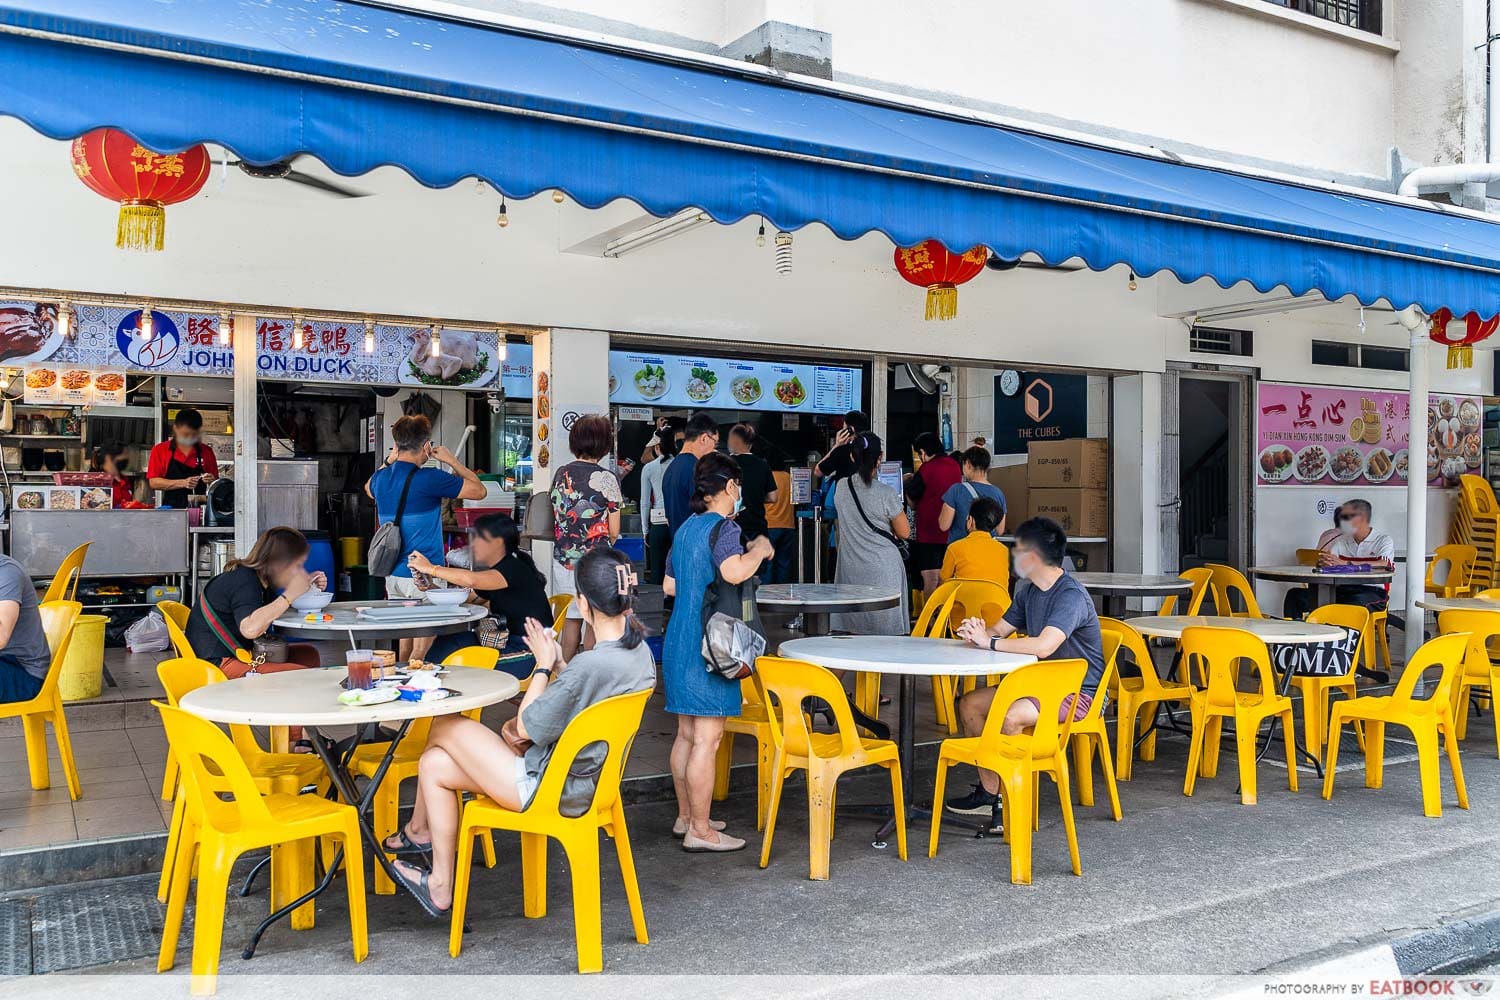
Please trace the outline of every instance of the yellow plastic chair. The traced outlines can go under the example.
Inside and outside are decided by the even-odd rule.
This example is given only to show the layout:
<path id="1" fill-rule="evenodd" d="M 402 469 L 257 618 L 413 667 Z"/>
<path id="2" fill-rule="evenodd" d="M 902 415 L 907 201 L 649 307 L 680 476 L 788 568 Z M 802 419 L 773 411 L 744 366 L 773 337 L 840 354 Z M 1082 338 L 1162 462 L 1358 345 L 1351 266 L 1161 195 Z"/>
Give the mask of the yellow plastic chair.
<path id="1" fill-rule="evenodd" d="M 229 725 L 230 738 L 261 794 L 296 794 L 310 785 L 326 792 L 329 780 L 317 757 L 307 754 L 273 753 L 263 750 L 249 725 Z M 205 685 L 223 682 L 227 679 L 217 665 L 192 657 L 165 660 L 157 665 L 157 674 L 166 696 L 168 705 L 175 708 L 188 693 Z M 174 810 L 170 825 L 158 889 L 158 899 L 165 903 L 169 896 L 174 860 L 180 848 L 188 797 L 179 780 L 175 781 Z M 176 756 L 169 746 L 168 761 L 173 771 L 177 771 Z M 294 927 L 312 926 L 299 916 L 294 916 Z"/>
<path id="2" fill-rule="evenodd" d="M 1461 742 L 1466 738 L 1470 699 L 1480 693 L 1491 702 L 1492 716 L 1495 693 L 1500 687 L 1500 666 L 1495 663 L 1496 650 L 1500 648 L 1500 611 L 1462 611 L 1444 612 L 1439 621 L 1443 631 L 1468 632 L 1476 638 L 1455 680 L 1453 696 L 1453 714 L 1456 726 L 1456 738 Z M 1500 716 L 1494 719 L 1498 755 L 1500 755 Z"/>
<path id="3" fill-rule="evenodd" d="M 85 542 L 77 547 L 64 558 L 41 600 L 43 604 L 61 601 L 74 601 L 81 570 L 91 543 Z"/>
<path id="4" fill-rule="evenodd" d="M 1211 593 L 1212 571 L 1206 567 L 1195 567 L 1179 573 L 1180 578 L 1191 581 L 1194 587 L 1187 597 L 1186 606 L 1181 615 L 1196 616 L 1202 613 L 1201 609 L 1205 599 Z M 1176 608 L 1178 599 L 1177 595 L 1167 595 L 1157 614 L 1161 616 L 1171 616 L 1177 614 Z"/>
<path id="5" fill-rule="evenodd" d="M 1424 593 L 1441 598 L 1452 598 L 1468 596 L 1471 591 L 1471 579 L 1478 551 L 1475 546 L 1459 544 L 1444 544 L 1436 547 L 1432 559 L 1428 564 L 1424 585 Z M 1446 571 L 1440 583 L 1436 578 L 1437 568 L 1446 564 Z"/>
<path id="6" fill-rule="evenodd" d="M 725 730 L 717 753 L 713 797 L 716 802 L 727 799 L 735 735 L 750 735 L 757 742 L 757 799 L 756 830 L 763 830 L 772 784 L 772 763 L 775 751 L 774 728 L 770 713 L 752 679 L 741 680 L 742 704 L 740 716 L 725 718 Z"/>
<path id="7" fill-rule="evenodd" d="M 1356 671 L 1370 628 L 1370 611 L 1362 606 L 1334 604 L 1314 609 L 1307 617 L 1307 622 L 1353 629 L 1361 634 L 1348 673 L 1340 676 L 1309 676 L 1294 674 L 1290 680 L 1302 696 L 1304 745 L 1314 756 L 1321 756 L 1325 737 L 1324 725 L 1329 711 L 1329 692 L 1336 690 L 1343 692 L 1347 699 L 1356 696 Z"/>
<path id="8" fill-rule="evenodd" d="M 613 836 L 637 943 L 647 944 L 649 939 L 619 790 L 622 772 L 651 691 L 647 690 L 613 697 L 587 707 L 570 722 L 556 745 L 530 803 L 520 813 L 505 808 L 481 795 L 464 805 L 459 833 L 449 943 L 450 956 L 460 955 L 472 866 L 472 846 L 475 835 L 499 829 L 516 831 L 521 834 L 523 913 L 531 919 L 546 916 L 547 838 L 557 839 L 565 850 L 571 875 L 578 968 L 580 973 L 602 972 L 601 884 L 598 831 Z M 607 754 L 599 771 L 592 808 L 581 816 L 567 817 L 559 811 L 564 782 L 576 757 L 586 746 L 599 742 L 607 744 Z"/>
<path id="9" fill-rule="evenodd" d="M 1314 567 L 1318 565 L 1319 560 L 1322 550 L 1315 548 L 1298 548 L 1296 551 L 1296 558 L 1297 564 L 1301 566 Z"/>
<path id="10" fill-rule="evenodd" d="M 946 620 L 941 613 L 947 605 L 950 597 L 958 588 L 960 581 L 951 579 L 940 584 L 924 602 L 911 632 L 912 637 L 940 637 L 947 634 Z M 867 716 L 878 718 L 882 674 L 862 671 L 856 673 L 853 703 Z M 953 710 L 953 696 L 951 682 L 944 686 L 945 678 L 934 675 L 931 681 L 936 723 L 956 733 L 957 720 Z"/>
<path id="11" fill-rule="evenodd" d="M 1383 784 L 1385 728 L 1388 723 L 1409 728 L 1417 745 L 1424 814 L 1434 818 L 1442 816 L 1439 768 L 1439 736 L 1446 746 L 1460 808 L 1470 808 L 1458 750 L 1451 700 L 1456 679 L 1466 656 L 1489 656 L 1480 638 L 1456 630 L 1423 643 L 1408 663 L 1394 692 L 1388 696 L 1366 696 L 1333 705 L 1322 796 L 1331 799 L 1342 725 L 1351 721 L 1365 729 L 1365 787 L 1379 790 Z M 1441 676 L 1424 699 L 1414 697 L 1415 685 L 1425 671 L 1438 666 Z M 1461 617 L 1469 612 L 1441 612 L 1439 625 L 1446 632 L 1465 620 Z"/>
<path id="12" fill-rule="evenodd" d="M 1379 609 L 1370 611 L 1370 625 L 1368 633 L 1362 642 L 1364 666 L 1367 670 L 1374 671 L 1382 662 L 1387 673 L 1393 668 L 1388 642 L 1388 609 Z"/>
<path id="13" fill-rule="evenodd" d="M 1097 751 L 1106 783 L 1113 819 L 1118 822 L 1122 815 L 1108 735 L 1103 716 L 1104 705 L 1109 691 L 1117 686 L 1117 654 L 1122 642 L 1118 633 L 1111 632 L 1102 634 L 1102 640 L 1105 669 L 1098 686 L 1092 694 L 1092 702 L 1084 718 L 1073 722 L 1070 735 L 1073 757 L 1073 764 L 1080 805 L 1091 808 L 1094 804 L 1092 762 Z M 1129 729 L 1125 738 L 1129 739 Z"/>
<path id="14" fill-rule="evenodd" d="M 958 627 L 966 618 L 981 617 L 988 626 L 994 626 L 1008 611 L 1012 602 L 1010 594 L 999 584 L 990 580 L 955 579 L 958 585 L 937 618 L 946 628 L 932 634 L 945 637 L 956 636 Z M 948 706 L 952 706 L 957 694 L 971 692 L 980 686 L 980 677 L 971 675 L 960 678 L 949 676 L 942 677 Z M 957 733 L 956 712 L 950 712 L 949 734 Z M 999 675 L 987 675 L 985 683 L 990 686 L 998 683 Z"/>
<path id="15" fill-rule="evenodd" d="M 159 601 L 156 607 L 161 612 L 166 623 L 173 648 L 179 658 L 196 658 L 197 654 L 193 650 L 185 635 L 185 631 L 191 611 L 188 606 L 176 601 Z"/>
<path id="16" fill-rule="evenodd" d="M 1059 723 L 1062 699 L 1080 690 L 1087 668 L 1086 660 L 1050 660 L 1019 668 L 1002 677 L 983 730 L 980 736 L 943 740 L 939 751 L 928 857 L 936 857 L 943 810 L 947 771 L 954 764 L 967 764 L 993 771 L 998 775 L 1004 808 L 1004 837 L 1010 845 L 1010 877 L 1013 884 L 1032 883 L 1032 832 L 1039 825 L 1040 785 L 1037 774 L 1047 773 L 1056 781 L 1073 874 L 1081 876 L 1081 860 L 1072 809 L 1066 753 L 1072 724 L 1071 712 Z M 1004 718 L 1011 703 L 1026 696 L 1038 700 L 1038 720 L 1031 733 L 1004 735 L 1001 730 Z"/>
<path id="17" fill-rule="evenodd" d="M 809 879 L 827 880 L 829 873 L 838 777 L 849 771 L 868 766 L 883 766 L 890 773 L 899 858 L 908 859 L 902 778 L 896 742 L 860 736 L 837 677 L 825 668 L 807 662 L 779 657 L 763 656 L 757 659 L 756 671 L 766 704 L 778 707 L 781 725 L 772 728 L 775 744 L 770 795 L 760 861 L 761 869 L 768 866 L 784 779 L 797 768 L 806 771 L 809 820 Z M 802 706 L 811 698 L 823 699 L 832 707 L 837 730 L 833 733 L 810 732 Z"/>
<path id="18" fill-rule="evenodd" d="M 1205 778 L 1216 777 L 1223 720 L 1232 719 L 1235 729 L 1241 803 L 1253 806 L 1257 800 L 1256 772 L 1258 731 L 1266 719 L 1279 716 L 1284 726 L 1283 740 L 1287 759 L 1289 791 L 1298 791 L 1293 730 L 1293 708 L 1289 698 L 1277 693 L 1268 651 L 1263 640 L 1250 633 L 1230 628 L 1192 627 L 1182 632 L 1182 656 L 1198 662 L 1207 682 L 1204 690 L 1195 690 L 1191 698 L 1192 732 L 1184 794 L 1191 797 L 1200 771 Z M 1258 676 L 1258 690 L 1237 691 L 1238 665 L 1247 661 Z"/>
<path id="19" fill-rule="evenodd" d="M 355 962 L 363 961 L 368 951 L 363 862 L 356 808 L 318 796 L 277 793 L 263 796 L 234 743 L 213 724 L 180 709 L 154 702 L 161 714 L 169 742 L 183 769 L 183 789 L 193 805 L 184 811 L 183 848 L 176 853 L 157 969 L 163 973 L 173 966 L 195 860 L 197 869 L 191 989 L 195 996 L 215 993 L 228 883 L 234 863 L 245 852 L 266 848 L 272 849 L 272 907 L 278 907 L 300 895 L 301 884 L 276 875 L 275 869 L 289 863 L 311 878 L 312 847 L 321 836 L 341 841 L 346 856 L 344 869 Z"/>
<path id="20" fill-rule="evenodd" d="M 552 627 L 555 634 L 561 637 L 567 613 L 574 599 L 572 594 L 557 594 L 548 598 L 553 617 Z"/>
<path id="21" fill-rule="evenodd" d="M 1119 780 L 1127 781 L 1131 778 L 1136 741 L 1145 736 L 1140 745 L 1140 756 L 1143 761 L 1154 761 L 1156 753 L 1156 732 L 1152 729 L 1159 707 L 1165 703 L 1177 702 L 1186 707 L 1190 704 L 1193 689 L 1189 684 L 1160 680 L 1144 637 L 1125 621 L 1102 617 L 1098 620 L 1104 637 L 1114 636 L 1120 644 L 1120 650 L 1128 654 L 1139 669 L 1139 676 L 1131 677 L 1120 675 L 1118 653 L 1116 657 L 1116 687 L 1113 693 L 1116 701 L 1117 719 L 1117 746 L 1116 774 Z M 1149 706 L 1153 709 L 1148 715 L 1141 710 Z"/>
<path id="22" fill-rule="evenodd" d="M 400 786 L 407 779 L 415 780 L 421 755 L 425 750 L 433 718 L 428 717 L 414 720 L 401 741 L 374 799 L 372 827 L 381 843 L 400 828 Z M 390 744 L 388 740 L 361 744 L 352 755 L 349 764 L 352 773 L 372 781 Z M 493 670 L 498 662 L 499 650 L 487 647 L 471 646 L 457 650 L 442 661 L 442 666 L 465 667 Z M 373 888 L 377 895 L 393 895 L 396 887 L 382 865 L 375 865 Z M 492 837 L 485 836 L 481 846 L 485 867 L 492 868 L 497 864 Z M 462 714 L 478 722 L 483 709 L 472 709 Z"/>
<path id="23" fill-rule="evenodd" d="M 75 625 L 82 608 L 78 602 L 58 600 L 42 603 L 39 612 L 52 656 L 42 687 L 34 698 L 24 702 L 0 703 L 0 719 L 20 717 L 27 754 L 31 787 L 39 791 L 50 787 L 50 771 L 45 731 L 46 723 L 52 725 L 71 799 L 76 800 L 81 797 L 81 787 L 58 686 L 61 667 L 67 655 Z"/>
<path id="24" fill-rule="evenodd" d="M 1211 573 L 1210 587 L 1213 595 L 1216 615 L 1230 617 L 1261 618 L 1266 617 L 1258 606 L 1253 587 L 1245 576 L 1235 568 L 1223 564 L 1209 563 L 1207 567 Z M 1235 609 L 1236 596 L 1243 607 Z"/>

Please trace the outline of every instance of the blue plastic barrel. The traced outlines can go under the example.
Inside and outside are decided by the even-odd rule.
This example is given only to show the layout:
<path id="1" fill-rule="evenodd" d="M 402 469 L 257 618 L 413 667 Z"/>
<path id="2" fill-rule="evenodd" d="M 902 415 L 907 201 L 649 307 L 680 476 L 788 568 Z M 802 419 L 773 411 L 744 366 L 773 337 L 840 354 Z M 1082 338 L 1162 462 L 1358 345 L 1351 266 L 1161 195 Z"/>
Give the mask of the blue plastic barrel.
<path id="1" fill-rule="evenodd" d="M 334 555 L 331 539 L 327 532 L 311 530 L 303 532 L 309 543 L 309 552 L 306 564 L 307 571 L 311 574 L 321 571 L 326 575 L 331 590 L 336 588 L 336 577 Z"/>
<path id="2" fill-rule="evenodd" d="M 645 538 L 629 536 L 620 536 L 614 544 L 614 548 L 623 553 L 632 561 L 645 561 Z"/>

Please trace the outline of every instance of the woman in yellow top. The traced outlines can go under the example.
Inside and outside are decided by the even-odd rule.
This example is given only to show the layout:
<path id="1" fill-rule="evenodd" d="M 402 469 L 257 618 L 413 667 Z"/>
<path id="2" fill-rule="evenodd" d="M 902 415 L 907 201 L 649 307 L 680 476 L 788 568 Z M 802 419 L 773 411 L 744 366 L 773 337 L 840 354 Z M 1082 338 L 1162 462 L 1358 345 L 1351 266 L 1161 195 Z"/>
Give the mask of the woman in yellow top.
<path id="1" fill-rule="evenodd" d="M 992 499 L 980 497 L 970 505 L 966 526 L 968 534 L 963 538 L 948 544 L 941 569 L 941 580 L 968 579 L 993 581 L 1009 591 L 1010 566 L 1009 549 L 991 534 L 1002 520 L 1003 514 L 998 503 Z"/>

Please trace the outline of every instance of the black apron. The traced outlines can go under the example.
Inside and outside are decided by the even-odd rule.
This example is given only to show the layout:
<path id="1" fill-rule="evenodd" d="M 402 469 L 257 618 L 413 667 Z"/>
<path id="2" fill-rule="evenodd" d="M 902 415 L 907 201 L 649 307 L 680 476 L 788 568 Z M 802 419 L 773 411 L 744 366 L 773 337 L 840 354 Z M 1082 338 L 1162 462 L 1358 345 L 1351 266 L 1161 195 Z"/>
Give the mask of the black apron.
<path id="1" fill-rule="evenodd" d="M 191 465 L 180 461 L 178 457 L 178 449 L 174 441 L 169 440 L 170 460 L 163 478 L 171 480 L 182 479 L 202 475 L 204 471 L 203 456 L 204 445 L 200 442 L 195 446 L 194 455 L 195 464 Z M 189 507 L 189 489 L 175 489 L 163 491 L 162 505 L 178 509 L 183 509 Z"/>

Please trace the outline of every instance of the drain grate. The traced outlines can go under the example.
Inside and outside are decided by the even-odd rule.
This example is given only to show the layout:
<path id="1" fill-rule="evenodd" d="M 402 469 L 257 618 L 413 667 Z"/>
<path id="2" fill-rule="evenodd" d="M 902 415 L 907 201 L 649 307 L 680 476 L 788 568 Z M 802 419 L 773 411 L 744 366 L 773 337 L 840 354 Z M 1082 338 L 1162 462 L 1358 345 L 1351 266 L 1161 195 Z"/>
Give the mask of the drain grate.
<path id="1" fill-rule="evenodd" d="M 0 901 L 0 976 L 14 976 L 31 974 L 32 970 L 30 908 L 27 899 Z"/>
<path id="2" fill-rule="evenodd" d="M 124 888 L 95 886 L 67 892 L 47 893 L 32 900 L 31 928 L 32 935 L 31 962 L 37 974 L 111 963 L 153 955 L 157 951 L 165 912 L 153 894 L 154 878 L 148 887 L 144 882 Z"/>

